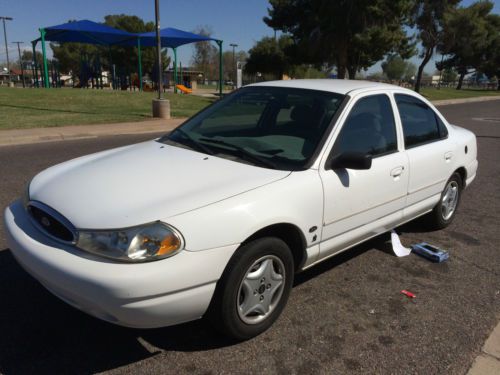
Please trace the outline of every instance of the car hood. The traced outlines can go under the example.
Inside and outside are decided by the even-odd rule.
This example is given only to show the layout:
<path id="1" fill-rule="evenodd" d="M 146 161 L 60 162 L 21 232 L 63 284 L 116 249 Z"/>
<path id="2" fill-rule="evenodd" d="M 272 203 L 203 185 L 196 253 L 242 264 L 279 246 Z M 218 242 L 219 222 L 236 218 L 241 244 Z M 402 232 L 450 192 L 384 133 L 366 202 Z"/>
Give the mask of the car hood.
<path id="1" fill-rule="evenodd" d="M 263 168 L 196 152 L 185 148 L 166 145 L 154 140 L 142 143 L 102 152 L 78 158 L 52 167 L 38 174 L 32 181 L 29 188 L 30 199 L 41 202 L 51 207 L 67 218 L 77 228 L 98 229 L 127 227 L 163 219 L 201 207 L 259 187 L 288 176 L 290 172 Z"/>

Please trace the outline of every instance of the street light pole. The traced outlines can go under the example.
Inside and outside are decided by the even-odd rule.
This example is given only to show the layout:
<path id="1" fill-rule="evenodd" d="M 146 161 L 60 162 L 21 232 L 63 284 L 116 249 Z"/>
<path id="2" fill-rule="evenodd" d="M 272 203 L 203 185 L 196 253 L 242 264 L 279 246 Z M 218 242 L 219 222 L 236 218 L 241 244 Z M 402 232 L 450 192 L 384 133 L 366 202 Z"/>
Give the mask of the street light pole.
<path id="1" fill-rule="evenodd" d="M 230 45 L 232 48 L 232 62 L 233 80 L 233 90 L 236 85 L 236 81 L 237 79 L 236 74 L 235 55 L 235 48 L 238 47 L 238 44 L 232 43 Z"/>
<path id="2" fill-rule="evenodd" d="M 25 84 L 24 69 L 22 59 L 21 57 L 20 44 L 24 43 L 20 41 L 15 41 L 17 42 L 12 42 L 13 44 L 17 44 L 19 57 L 19 61 L 21 69 L 21 76 L 23 88 L 25 88 Z"/>
<path id="3" fill-rule="evenodd" d="M 9 84 L 11 83 L 10 66 L 8 50 L 7 37 L 5 21 L 10 21 L 14 19 L 12 17 L 8 17 L 0 16 L 0 19 L 2 19 L 3 23 L 4 38 L 5 44 L 6 54 L 7 62 L 8 78 Z"/>
<path id="4" fill-rule="evenodd" d="M 152 100 L 152 107 L 153 117 L 160 118 L 168 119 L 171 117 L 170 112 L 170 101 L 163 98 L 163 83 L 162 70 L 161 47 L 160 22 L 160 13 L 159 0 L 155 0 L 155 13 L 156 35 L 157 58 L 157 62 L 158 90 L 158 98 Z"/>
<path id="5" fill-rule="evenodd" d="M 161 52 L 161 48 L 160 25 L 160 15 L 159 0 L 155 0 L 155 13 L 156 33 L 157 53 L 157 57 L 158 71 L 157 69 L 158 77 L 158 100 L 162 99 L 163 84 L 162 79 L 162 69 Z"/>

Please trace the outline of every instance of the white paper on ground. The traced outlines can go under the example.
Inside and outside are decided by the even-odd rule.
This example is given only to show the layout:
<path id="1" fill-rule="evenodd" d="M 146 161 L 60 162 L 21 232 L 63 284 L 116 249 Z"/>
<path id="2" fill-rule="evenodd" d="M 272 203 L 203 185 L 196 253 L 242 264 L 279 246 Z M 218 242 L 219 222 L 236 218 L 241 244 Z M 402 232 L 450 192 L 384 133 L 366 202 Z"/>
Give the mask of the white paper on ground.
<path id="1" fill-rule="evenodd" d="M 409 255 L 411 252 L 411 248 L 407 248 L 403 246 L 397 233 L 393 230 L 391 232 L 391 241 L 394 254 L 398 257 L 403 257 Z"/>

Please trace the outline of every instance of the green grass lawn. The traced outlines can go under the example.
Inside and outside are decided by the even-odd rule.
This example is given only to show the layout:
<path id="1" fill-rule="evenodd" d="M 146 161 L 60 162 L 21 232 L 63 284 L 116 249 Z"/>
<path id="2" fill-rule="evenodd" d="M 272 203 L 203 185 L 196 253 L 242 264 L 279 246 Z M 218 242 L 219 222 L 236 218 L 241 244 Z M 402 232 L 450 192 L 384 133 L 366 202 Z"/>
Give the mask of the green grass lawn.
<path id="1" fill-rule="evenodd" d="M 457 90 L 454 88 L 442 88 L 438 90 L 437 88 L 422 88 L 420 93 L 430 101 L 437 100 L 454 99 L 475 97 L 484 96 L 500 96 L 500 91 L 495 90 L 473 89 L 465 89 Z"/>
<path id="2" fill-rule="evenodd" d="M 151 118 L 151 103 L 155 93 L 81 89 L 15 89 L 0 87 L 0 129 L 44 127 L 53 127 L 69 125 L 95 124 L 140 121 Z M 172 114 L 173 117 L 189 117 L 212 102 L 213 99 L 190 95 L 165 94 L 170 101 Z M 421 93 L 430 100 L 435 100 L 483 96 L 500 95 L 499 91 L 471 89 L 456 90 L 452 88 L 443 88 L 439 90 L 432 88 L 424 88 Z"/>
<path id="3" fill-rule="evenodd" d="M 15 89 L 3 87 L 0 91 L 0 129 L 44 127 L 53 127 L 71 125 L 111 123 L 145 120 L 151 118 L 152 108 L 152 100 L 156 93 L 82 89 Z M 172 117 L 189 117 L 212 102 L 212 99 L 197 96 L 185 95 L 165 94 L 166 98 L 170 100 Z"/>

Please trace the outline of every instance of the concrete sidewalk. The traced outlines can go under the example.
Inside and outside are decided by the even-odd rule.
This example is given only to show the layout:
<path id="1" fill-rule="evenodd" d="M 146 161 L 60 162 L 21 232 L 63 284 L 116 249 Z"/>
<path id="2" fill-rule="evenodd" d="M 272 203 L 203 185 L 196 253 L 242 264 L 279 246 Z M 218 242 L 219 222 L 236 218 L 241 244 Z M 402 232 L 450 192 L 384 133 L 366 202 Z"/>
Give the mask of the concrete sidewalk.
<path id="1" fill-rule="evenodd" d="M 158 133 L 170 131 L 187 119 L 185 118 L 166 119 L 154 119 L 138 122 L 132 122 L 109 124 L 85 125 L 81 125 L 57 127 L 21 129 L 0 130 L 0 146 L 16 145 L 33 143 L 90 138 L 108 135 L 142 134 L 151 133 Z"/>
<path id="2" fill-rule="evenodd" d="M 468 375 L 496 375 L 500 374 L 500 323 L 499 323 L 486 341 L 482 349 L 481 354 L 477 356 L 473 364 L 468 373 Z"/>

